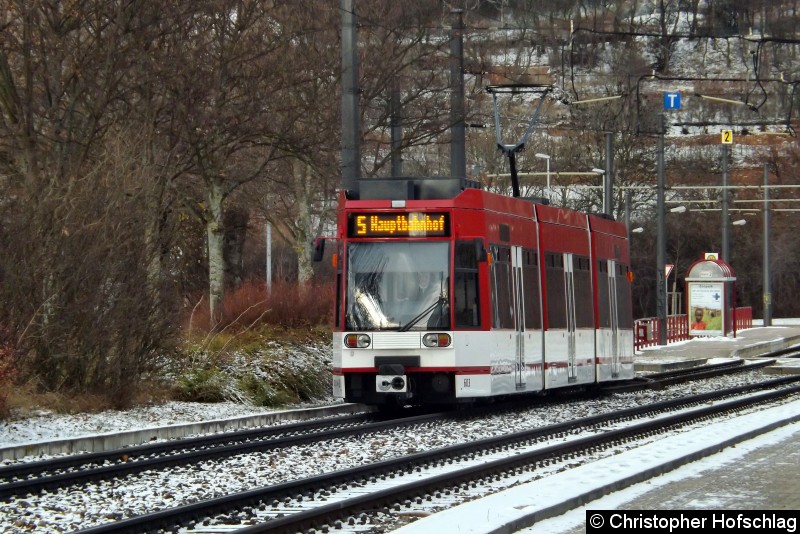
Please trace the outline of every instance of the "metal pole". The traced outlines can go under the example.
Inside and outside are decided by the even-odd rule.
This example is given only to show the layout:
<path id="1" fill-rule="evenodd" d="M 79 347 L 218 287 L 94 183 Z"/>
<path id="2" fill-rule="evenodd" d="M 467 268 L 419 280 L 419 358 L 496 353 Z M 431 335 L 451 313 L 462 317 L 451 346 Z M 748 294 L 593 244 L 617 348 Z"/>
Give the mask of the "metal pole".
<path id="1" fill-rule="evenodd" d="M 402 154 L 401 150 L 402 140 L 402 126 L 400 116 L 400 111 L 401 103 L 399 83 L 396 77 L 392 83 L 390 104 L 391 109 L 391 169 L 392 177 L 398 177 L 402 176 Z"/>
<path id="2" fill-rule="evenodd" d="M 508 152 L 509 163 L 509 167 L 512 178 L 512 194 L 514 198 L 518 198 L 520 195 L 519 181 L 517 177 L 516 164 L 516 153 L 513 149 Z"/>
<path id="3" fill-rule="evenodd" d="M 464 70 L 463 65 L 464 61 L 463 48 L 463 10 L 454 8 L 451 12 L 452 18 L 452 25 L 450 43 L 450 53 L 451 125 L 451 177 L 463 179 L 466 177 L 465 133 L 464 114 Z"/>
<path id="4" fill-rule="evenodd" d="M 610 217 L 613 217 L 613 182 L 614 142 L 613 132 L 606 132 L 605 137 L 606 143 L 605 147 L 606 155 L 604 180 L 604 190 L 603 213 Z"/>
<path id="5" fill-rule="evenodd" d="M 355 0 L 340 0 L 342 15 L 342 137 L 341 145 L 342 149 L 342 187 L 347 191 L 356 189 L 360 173 L 359 92 L 358 87 L 357 24 L 354 4 Z"/>
<path id="6" fill-rule="evenodd" d="M 669 287 L 669 278 L 671 273 L 665 273 L 665 279 L 664 294 L 666 310 L 667 318 L 669 318 L 670 314 L 670 310 Z M 672 313 L 674 314 L 674 309 Z M 665 270 L 666 272 L 666 265 Z"/>
<path id="7" fill-rule="evenodd" d="M 769 184 L 768 165 L 764 163 L 764 212 L 763 223 L 764 227 L 763 234 L 763 312 L 763 326 L 772 326 L 772 321 L 771 275 L 770 262 L 770 232 L 771 218 L 769 206 Z"/>
<path id="8" fill-rule="evenodd" d="M 729 234 L 730 220 L 728 210 L 728 144 L 722 144 L 722 190 L 721 194 L 722 236 L 722 245 L 721 258 L 730 264 L 730 239 Z M 725 322 L 723 329 L 726 335 L 731 331 L 731 313 L 732 311 L 731 300 L 733 288 L 732 284 L 725 282 L 726 289 L 723 303 L 725 307 L 724 314 Z"/>
<path id="9" fill-rule="evenodd" d="M 624 221 L 627 233 L 627 237 L 630 239 L 631 221 L 631 190 L 626 189 L 624 193 Z"/>
<path id="10" fill-rule="evenodd" d="M 666 263 L 666 236 L 665 213 L 665 187 L 664 152 L 665 118 L 663 113 L 658 116 L 657 170 L 657 224 L 658 228 L 657 237 L 657 270 L 656 274 L 657 284 L 657 319 L 659 334 L 659 345 L 667 345 L 667 324 L 665 267 Z"/>
<path id="11" fill-rule="evenodd" d="M 722 143 L 722 184 L 723 188 L 721 194 L 722 237 L 722 244 L 721 259 L 730 263 L 729 228 L 730 223 L 728 211 L 728 145 Z"/>
<path id="12" fill-rule="evenodd" d="M 551 200 L 551 193 L 550 172 L 550 159 L 549 156 L 546 160 L 546 164 L 547 186 L 547 198 L 549 204 Z"/>

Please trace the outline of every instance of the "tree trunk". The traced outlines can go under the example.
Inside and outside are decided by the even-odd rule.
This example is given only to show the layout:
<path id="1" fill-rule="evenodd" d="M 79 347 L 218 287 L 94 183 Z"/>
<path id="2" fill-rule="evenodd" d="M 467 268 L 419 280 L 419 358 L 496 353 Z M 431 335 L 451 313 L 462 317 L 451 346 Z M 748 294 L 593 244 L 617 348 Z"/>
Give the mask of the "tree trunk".
<path id="1" fill-rule="evenodd" d="M 206 221 L 208 256 L 209 293 L 210 311 L 210 329 L 215 329 L 219 323 L 221 316 L 224 293 L 224 241 L 223 202 L 225 197 L 222 182 L 214 177 L 207 178 L 207 185 L 208 215 Z"/>
<path id="2" fill-rule="evenodd" d="M 293 247 L 298 257 L 298 283 L 302 286 L 306 285 L 311 279 L 313 275 L 313 268 L 311 258 L 311 235 L 314 226 L 312 217 L 311 204 L 312 200 L 310 193 L 312 186 L 311 182 L 313 178 L 310 165 L 297 159 L 293 166 L 293 173 L 295 177 L 295 186 L 297 217 L 295 241 Z"/>

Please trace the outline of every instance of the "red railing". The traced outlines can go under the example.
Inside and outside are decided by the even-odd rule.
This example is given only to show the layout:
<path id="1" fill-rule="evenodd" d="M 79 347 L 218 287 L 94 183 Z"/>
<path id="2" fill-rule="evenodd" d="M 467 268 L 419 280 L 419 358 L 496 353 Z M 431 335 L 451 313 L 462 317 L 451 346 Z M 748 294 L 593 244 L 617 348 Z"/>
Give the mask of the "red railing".
<path id="1" fill-rule="evenodd" d="M 653 317 L 634 320 L 634 330 L 635 350 L 639 350 L 644 347 L 651 346 L 659 344 L 660 333 L 658 319 Z M 686 314 L 679 315 L 671 315 L 667 317 L 667 343 L 672 342 L 689 339 L 688 330 L 688 319 Z"/>
<path id="2" fill-rule="evenodd" d="M 735 331 L 752 328 L 752 322 L 753 316 L 751 307 L 743 307 L 739 308 L 734 308 Z"/>
<path id="3" fill-rule="evenodd" d="M 645 347 L 659 344 L 659 329 L 658 318 L 653 317 L 634 320 L 634 335 L 635 351 Z M 687 314 L 680 315 L 671 315 L 667 317 L 667 343 L 690 339 Z M 752 307 L 742 307 L 733 309 L 733 315 L 735 323 L 734 332 L 745 329 L 752 328 Z"/>

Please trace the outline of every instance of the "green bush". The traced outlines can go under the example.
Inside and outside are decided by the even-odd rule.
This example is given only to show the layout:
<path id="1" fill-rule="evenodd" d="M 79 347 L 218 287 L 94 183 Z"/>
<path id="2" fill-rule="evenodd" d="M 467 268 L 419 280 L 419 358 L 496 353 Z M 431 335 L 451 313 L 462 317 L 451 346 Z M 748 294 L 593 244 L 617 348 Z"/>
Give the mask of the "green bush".
<path id="1" fill-rule="evenodd" d="M 239 384 L 242 389 L 249 397 L 253 405 L 257 406 L 272 407 L 290 404 L 296 400 L 285 392 L 277 389 L 269 381 L 259 379 L 251 375 L 247 375 L 239 378 Z"/>
<path id="2" fill-rule="evenodd" d="M 330 395 L 330 349 L 329 334 L 311 330 L 278 332 L 265 328 L 251 332 L 242 338 L 243 344 L 238 346 L 236 337 L 231 338 L 224 348 L 215 351 L 196 346 L 186 349 L 181 369 L 175 371 L 176 395 L 181 400 L 199 402 L 237 402 L 267 407 L 274 407 L 327 400 Z"/>
<path id="3" fill-rule="evenodd" d="M 223 372 L 217 369 L 209 369 L 198 368 L 191 369 L 185 374 L 179 377 L 177 388 L 177 395 L 180 400 L 198 402 L 222 402 L 227 400 L 224 394 L 225 389 L 228 379 Z"/>

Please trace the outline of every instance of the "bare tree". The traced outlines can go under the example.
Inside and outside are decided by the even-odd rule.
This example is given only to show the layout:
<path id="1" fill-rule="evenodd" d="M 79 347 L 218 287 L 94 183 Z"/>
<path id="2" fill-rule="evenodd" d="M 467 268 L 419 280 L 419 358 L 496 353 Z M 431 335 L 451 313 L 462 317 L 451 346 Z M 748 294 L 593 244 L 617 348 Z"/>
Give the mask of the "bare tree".
<path id="1" fill-rule="evenodd" d="M 204 222 L 206 229 L 209 294 L 212 322 L 216 322 L 225 290 L 224 235 L 224 202 L 234 190 L 251 181 L 263 178 L 269 163 L 284 154 L 280 149 L 284 132 L 290 127 L 292 114 L 287 115 L 282 96 L 287 83 L 284 52 L 295 37 L 279 22 L 289 6 L 269 5 L 253 0 L 244 1 L 230 0 L 211 4 L 197 4 L 184 23 L 182 47 L 177 51 L 182 61 L 181 76 L 173 78 L 171 89 L 180 107 L 175 133 L 192 160 L 192 171 L 184 175 L 185 179 L 202 190 L 202 200 L 187 195 L 183 203 Z"/>
<path id="2" fill-rule="evenodd" d="M 285 75 L 292 80 L 281 95 L 288 108 L 281 110 L 292 126 L 284 138 L 282 149 L 289 161 L 270 167 L 264 205 L 266 218 L 298 255 L 298 281 L 303 285 L 311 276 L 311 242 L 332 223 L 337 198 L 334 193 L 340 182 L 338 163 L 339 139 L 340 67 L 339 38 L 340 13 L 328 3 L 308 0 L 302 9 L 286 12 L 280 24 L 295 36 L 292 46 L 283 49 L 284 57 L 295 67 Z M 443 50 L 439 26 L 443 14 L 439 6 L 421 1 L 404 3 L 368 2 L 358 3 L 359 29 L 362 110 L 363 172 L 366 176 L 387 175 L 391 155 L 389 137 L 391 114 L 389 102 L 391 87 L 400 86 L 404 133 L 401 145 L 411 173 L 419 162 L 418 148 L 447 141 L 439 137 L 449 129 L 449 111 L 447 103 L 446 55 Z M 431 165 L 419 164 L 421 174 L 429 174 L 434 170 Z M 447 165 L 447 161 L 438 157 L 437 166 Z"/>
<path id="3" fill-rule="evenodd" d="M 67 8 L 48 2 L 11 2 L 4 2 L 5 26 L 0 46 L 0 172 L 5 177 L 0 194 L 0 239 L 4 252 L 0 270 L 3 310 L 0 322 L 15 326 L 16 344 L 27 349 L 26 370 L 38 377 L 43 387 L 102 393 L 120 404 L 129 401 L 136 383 L 130 379 L 152 368 L 160 348 L 168 342 L 166 314 L 150 292 L 140 290 L 148 285 L 147 260 L 142 228 L 146 226 L 138 150 L 127 141 L 131 132 L 122 126 L 131 101 L 131 69 L 142 43 L 138 33 L 152 11 L 137 3 L 84 2 Z"/>

